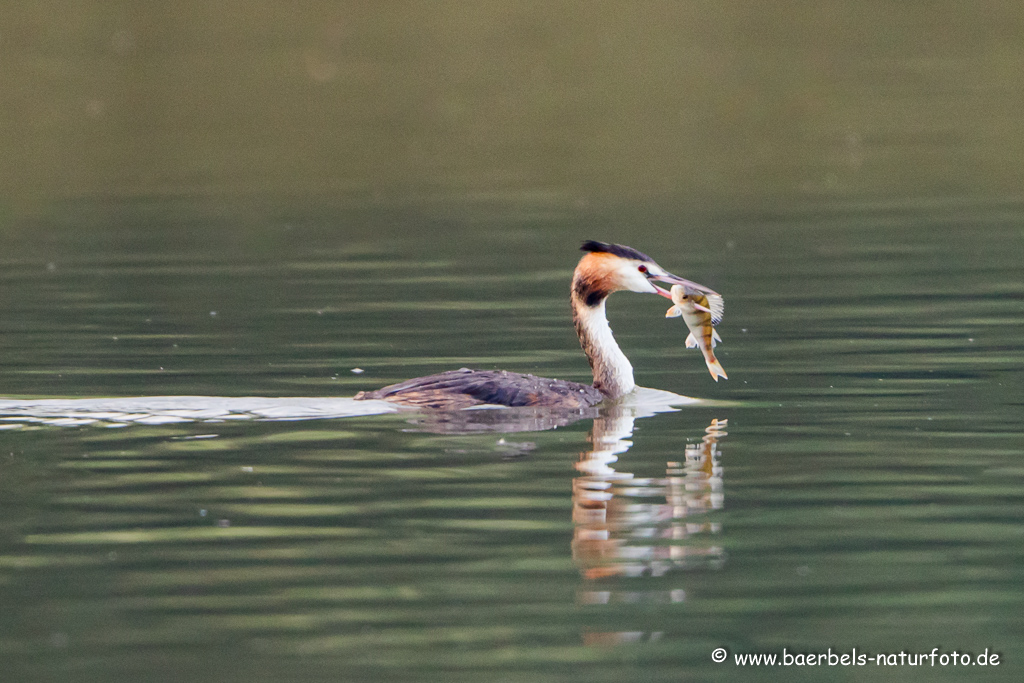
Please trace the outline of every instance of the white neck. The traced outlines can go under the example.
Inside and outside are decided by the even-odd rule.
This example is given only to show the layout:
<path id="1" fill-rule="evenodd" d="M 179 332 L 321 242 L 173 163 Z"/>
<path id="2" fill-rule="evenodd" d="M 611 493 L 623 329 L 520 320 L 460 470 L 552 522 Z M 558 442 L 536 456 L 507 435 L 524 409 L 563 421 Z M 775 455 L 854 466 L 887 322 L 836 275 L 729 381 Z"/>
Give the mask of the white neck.
<path id="1" fill-rule="evenodd" d="M 572 303 L 574 324 L 582 347 L 592 368 L 595 387 L 610 398 L 618 398 L 630 392 L 635 388 L 632 365 L 620 348 L 614 338 L 605 313 L 606 298 L 591 308 L 574 296 Z"/>

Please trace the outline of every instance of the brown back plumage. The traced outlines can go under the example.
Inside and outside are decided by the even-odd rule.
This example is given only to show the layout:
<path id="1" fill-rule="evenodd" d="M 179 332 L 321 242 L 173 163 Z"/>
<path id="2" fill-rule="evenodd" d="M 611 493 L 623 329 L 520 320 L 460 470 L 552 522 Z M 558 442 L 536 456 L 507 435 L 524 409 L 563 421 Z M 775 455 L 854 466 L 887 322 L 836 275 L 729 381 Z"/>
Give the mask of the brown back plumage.
<path id="1" fill-rule="evenodd" d="M 375 391 L 358 393 L 355 400 L 379 399 L 415 407 L 440 410 L 457 410 L 477 405 L 490 404 L 514 407 L 527 406 L 590 407 L 604 399 L 604 395 L 593 387 L 577 383 L 503 371 L 472 370 L 461 369 L 413 379 L 387 386 Z"/>

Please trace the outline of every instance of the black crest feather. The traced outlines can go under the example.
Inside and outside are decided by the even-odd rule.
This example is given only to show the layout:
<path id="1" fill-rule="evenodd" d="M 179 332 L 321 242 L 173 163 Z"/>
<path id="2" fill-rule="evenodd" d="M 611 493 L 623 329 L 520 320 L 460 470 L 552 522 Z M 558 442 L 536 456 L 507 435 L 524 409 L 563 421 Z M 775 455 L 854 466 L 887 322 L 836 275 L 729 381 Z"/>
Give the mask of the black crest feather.
<path id="1" fill-rule="evenodd" d="M 608 253 L 624 258 L 653 262 L 653 259 L 640 251 L 624 245 L 605 243 L 592 240 L 586 240 L 581 246 L 581 250 L 589 252 Z"/>

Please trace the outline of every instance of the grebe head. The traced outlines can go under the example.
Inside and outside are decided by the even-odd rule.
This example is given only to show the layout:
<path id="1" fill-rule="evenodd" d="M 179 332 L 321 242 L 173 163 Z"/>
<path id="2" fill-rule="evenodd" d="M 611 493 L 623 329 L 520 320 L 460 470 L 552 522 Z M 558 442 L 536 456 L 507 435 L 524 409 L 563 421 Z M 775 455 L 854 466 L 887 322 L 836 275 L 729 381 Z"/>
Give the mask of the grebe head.
<path id="1" fill-rule="evenodd" d="M 627 246 L 591 241 L 583 242 L 582 249 L 586 252 L 575 269 L 571 292 L 574 327 L 593 371 L 595 388 L 609 398 L 616 399 L 635 389 L 632 366 L 615 341 L 605 313 L 605 300 L 614 291 L 625 291 L 656 294 L 671 298 L 670 292 L 655 285 L 655 281 L 677 284 L 696 291 L 712 292 L 707 288 L 679 277 L 666 271 L 645 254 Z"/>
<path id="2" fill-rule="evenodd" d="M 709 293 L 715 293 L 706 287 L 674 275 L 662 268 L 649 256 L 631 247 L 588 240 L 580 248 L 587 253 L 578 264 L 574 279 L 574 292 L 579 299 L 588 306 L 594 306 L 614 291 L 629 291 L 656 294 L 671 298 L 670 293 L 651 282 L 658 281 L 686 287 Z"/>

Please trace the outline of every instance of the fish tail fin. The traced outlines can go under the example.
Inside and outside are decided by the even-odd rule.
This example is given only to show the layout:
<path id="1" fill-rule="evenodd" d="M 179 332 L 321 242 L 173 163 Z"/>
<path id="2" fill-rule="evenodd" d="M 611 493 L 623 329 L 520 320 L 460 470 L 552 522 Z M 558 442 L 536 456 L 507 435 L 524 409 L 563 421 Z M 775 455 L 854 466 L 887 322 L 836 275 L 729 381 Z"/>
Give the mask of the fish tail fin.
<path id="1" fill-rule="evenodd" d="M 708 354 L 705 359 L 706 360 L 706 364 L 713 379 L 717 382 L 719 377 L 726 379 L 728 379 L 727 375 L 723 367 L 717 359 L 712 355 Z"/>
<path id="2" fill-rule="evenodd" d="M 697 343 L 696 339 L 691 332 L 685 340 L 685 348 L 693 348 L 697 347 Z"/>

